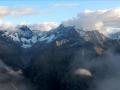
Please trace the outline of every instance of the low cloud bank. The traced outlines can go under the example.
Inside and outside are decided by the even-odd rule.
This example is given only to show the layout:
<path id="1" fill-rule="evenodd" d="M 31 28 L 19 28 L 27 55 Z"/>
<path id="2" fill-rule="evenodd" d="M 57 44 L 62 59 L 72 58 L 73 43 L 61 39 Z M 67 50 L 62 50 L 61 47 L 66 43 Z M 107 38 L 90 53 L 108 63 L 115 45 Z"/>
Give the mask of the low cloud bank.
<path id="1" fill-rule="evenodd" d="M 59 26 L 57 23 L 53 22 L 44 22 L 46 23 L 37 24 L 29 25 L 29 27 L 33 30 L 48 31 L 55 28 Z"/>
<path id="2" fill-rule="evenodd" d="M 26 23 L 22 24 L 20 25 L 26 25 L 32 30 L 46 31 L 48 31 L 56 28 L 60 25 L 58 23 L 52 22 L 43 22 L 45 23 L 33 24 L 26 24 L 28 23 L 24 24 Z M 5 23 L 1 23 L 0 26 L 0 30 L 4 30 L 13 31 L 18 30 L 17 27 L 18 29 L 17 25 L 15 25 L 10 22 L 3 22 Z"/>

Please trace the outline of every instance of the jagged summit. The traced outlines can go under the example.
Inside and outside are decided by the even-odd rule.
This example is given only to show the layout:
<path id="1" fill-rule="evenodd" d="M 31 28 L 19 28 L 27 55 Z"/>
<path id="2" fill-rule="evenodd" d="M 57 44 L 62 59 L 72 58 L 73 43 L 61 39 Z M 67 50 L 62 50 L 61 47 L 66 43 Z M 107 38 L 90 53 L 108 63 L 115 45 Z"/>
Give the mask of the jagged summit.
<path id="1" fill-rule="evenodd" d="M 28 27 L 27 25 L 22 25 L 18 28 L 24 31 L 31 31 Z"/>
<path id="2" fill-rule="evenodd" d="M 25 25 L 23 25 L 19 27 L 19 29 L 18 33 L 19 37 L 31 38 L 33 34 L 31 30 Z"/>

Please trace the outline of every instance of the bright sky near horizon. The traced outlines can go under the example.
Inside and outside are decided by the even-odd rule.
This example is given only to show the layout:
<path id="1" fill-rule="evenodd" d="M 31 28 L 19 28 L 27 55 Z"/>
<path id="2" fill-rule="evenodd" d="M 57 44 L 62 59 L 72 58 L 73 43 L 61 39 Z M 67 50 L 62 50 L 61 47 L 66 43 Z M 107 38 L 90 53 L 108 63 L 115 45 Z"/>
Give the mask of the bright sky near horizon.
<path id="1" fill-rule="evenodd" d="M 0 0 L 0 21 L 3 22 L 11 22 L 15 24 L 25 23 L 32 24 L 46 22 L 55 22 L 59 23 L 72 17 L 76 16 L 77 14 L 86 10 L 96 10 L 113 8 L 120 7 L 120 0 Z"/>

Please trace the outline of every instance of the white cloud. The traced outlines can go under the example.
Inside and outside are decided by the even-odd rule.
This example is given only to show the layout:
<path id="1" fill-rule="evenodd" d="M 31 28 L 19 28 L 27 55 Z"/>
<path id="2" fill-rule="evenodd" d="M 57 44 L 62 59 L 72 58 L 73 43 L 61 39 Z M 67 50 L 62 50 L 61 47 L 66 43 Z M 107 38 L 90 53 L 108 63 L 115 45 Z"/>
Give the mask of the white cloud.
<path id="1" fill-rule="evenodd" d="M 57 27 L 58 27 L 58 24 L 54 22 L 43 22 L 45 23 L 35 24 L 29 25 L 29 27 L 33 30 L 48 31 Z"/>
<path id="2" fill-rule="evenodd" d="M 85 12 L 82 12 L 77 15 L 77 16 L 63 22 L 64 25 L 67 26 L 76 26 L 76 28 L 84 28 L 86 30 L 99 30 L 104 33 L 106 34 L 107 33 L 113 32 L 113 29 L 117 31 L 120 31 L 120 8 L 116 8 L 112 9 L 98 10 L 97 11 L 85 10 Z"/>
<path id="3" fill-rule="evenodd" d="M 22 8 L 11 8 L 3 6 L 0 6 L 0 18 L 2 18 L 8 16 L 20 16 L 29 15 L 33 14 L 33 9 L 28 7 Z"/>
<path id="4" fill-rule="evenodd" d="M 11 31 L 15 30 L 15 25 L 12 23 L 8 21 L 6 22 L 0 21 L 0 30 L 13 30 Z"/>

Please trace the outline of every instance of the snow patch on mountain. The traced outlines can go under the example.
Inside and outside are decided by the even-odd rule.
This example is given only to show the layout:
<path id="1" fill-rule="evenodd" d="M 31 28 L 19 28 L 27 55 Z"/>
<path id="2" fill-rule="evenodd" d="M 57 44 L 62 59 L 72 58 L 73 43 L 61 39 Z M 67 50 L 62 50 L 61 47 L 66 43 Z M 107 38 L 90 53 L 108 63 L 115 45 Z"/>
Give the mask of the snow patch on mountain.
<path id="1" fill-rule="evenodd" d="M 15 35 L 10 34 L 9 37 L 13 39 L 14 41 L 18 41 L 19 43 L 20 40 L 17 33 L 13 34 Z"/>
<path id="2" fill-rule="evenodd" d="M 39 37 L 39 41 L 47 41 L 47 43 L 49 43 L 53 41 L 55 38 L 56 40 L 56 36 L 53 34 L 49 36 L 44 36 L 40 38 Z"/>

